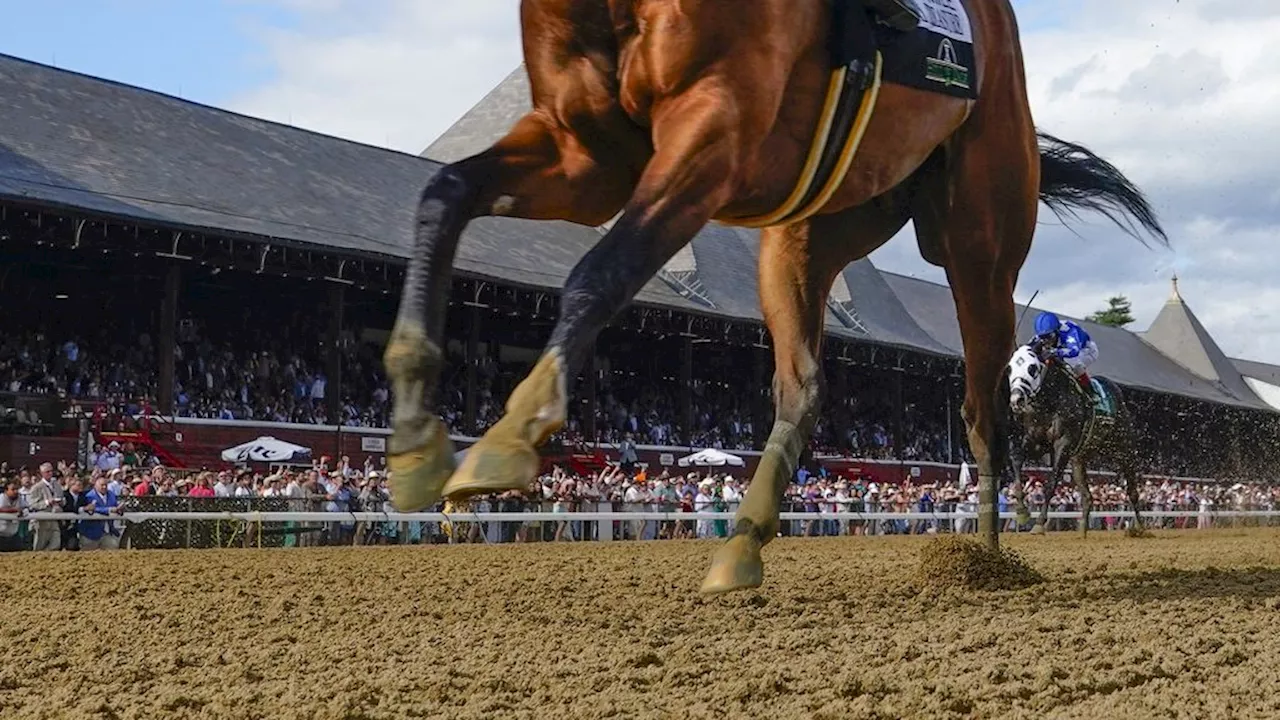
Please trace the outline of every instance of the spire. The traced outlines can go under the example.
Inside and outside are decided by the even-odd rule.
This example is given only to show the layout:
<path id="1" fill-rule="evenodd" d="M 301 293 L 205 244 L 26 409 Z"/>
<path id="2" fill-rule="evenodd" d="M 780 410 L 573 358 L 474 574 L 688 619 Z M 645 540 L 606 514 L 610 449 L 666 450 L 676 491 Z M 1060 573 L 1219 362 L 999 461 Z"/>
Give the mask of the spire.
<path id="1" fill-rule="evenodd" d="M 1178 278 L 1176 272 L 1172 276 L 1172 290 L 1170 300 L 1172 302 L 1182 303 L 1183 301 L 1180 295 L 1178 284 Z"/>

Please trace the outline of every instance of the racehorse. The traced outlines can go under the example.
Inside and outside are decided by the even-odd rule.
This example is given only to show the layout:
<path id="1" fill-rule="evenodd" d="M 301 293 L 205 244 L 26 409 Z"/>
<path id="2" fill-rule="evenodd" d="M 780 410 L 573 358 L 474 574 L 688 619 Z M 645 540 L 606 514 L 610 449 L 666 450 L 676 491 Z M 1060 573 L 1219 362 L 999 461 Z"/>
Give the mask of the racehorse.
<path id="1" fill-rule="evenodd" d="M 998 397 L 1014 334 L 1013 290 L 1032 238 L 1040 199 L 1060 214 L 1082 209 L 1100 211 L 1138 237 L 1141 228 L 1164 244 L 1168 241 L 1145 197 L 1118 170 L 1083 147 L 1036 133 L 1028 101 L 1018 28 L 1008 0 L 523 0 L 520 7 L 523 49 L 533 108 L 488 149 L 438 170 L 421 194 L 399 310 L 384 358 L 394 397 L 389 457 L 394 505 L 406 511 L 429 507 L 439 499 L 527 488 L 539 466 L 536 448 L 566 422 L 569 381 L 593 351 L 598 333 L 708 221 L 761 228 L 758 269 L 762 313 L 774 345 L 774 424 L 730 539 L 716 553 L 701 590 L 709 594 L 760 586 L 764 574 L 760 549 L 777 535 L 780 499 L 810 438 L 823 390 L 821 355 L 826 298 L 837 272 L 891 239 L 910 219 L 923 258 L 947 271 L 963 336 L 966 388 L 962 412 L 982 485 L 981 527 L 996 546 L 995 478 L 1007 463 L 1007 414 Z M 565 220 L 596 227 L 615 221 L 566 278 L 556 324 L 541 357 L 508 398 L 504 414 L 455 466 L 446 427 L 433 412 L 453 260 L 463 226 L 479 215 Z M 928 47 L 912 57 L 912 42 Z"/>
<path id="2" fill-rule="evenodd" d="M 1086 469 L 1091 464 L 1104 464 L 1114 468 L 1124 481 L 1137 528 L 1142 528 L 1138 491 L 1137 459 L 1133 421 L 1126 407 L 1119 387 L 1104 377 L 1091 377 L 1100 399 L 1091 398 L 1065 365 L 1057 362 L 1044 363 L 1033 348 L 1024 345 L 1017 349 L 1008 364 L 1009 406 L 1021 435 L 1020 441 L 1015 441 L 1011 452 L 1018 521 L 1024 524 L 1030 520 L 1022 471 L 1026 458 L 1050 456 L 1050 471 L 1044 486 L 1045 501 L 1032 532 L 1043 533 L 1046 529 L 1049 502 L 1068 463 L 1081 498 L 1081 536 L 1087 536 L 1092 497 Z"/>

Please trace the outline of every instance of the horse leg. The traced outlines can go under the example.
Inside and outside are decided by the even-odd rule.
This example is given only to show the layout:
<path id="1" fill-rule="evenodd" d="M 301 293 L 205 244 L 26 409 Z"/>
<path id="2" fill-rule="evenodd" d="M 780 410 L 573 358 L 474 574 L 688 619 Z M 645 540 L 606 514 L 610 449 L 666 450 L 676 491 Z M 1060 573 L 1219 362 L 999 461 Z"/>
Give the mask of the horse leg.
<path id="1" fill-rule="evenodd" d="M 719 76 L 656 104 L 652 132 L 655 151 L 642 172 L 639 183 L 616 223 L 573 269 L 565 283 L 557 323 L 541 358 L 508 398 L 503 416 L 469 451 L 442 491 L 449 497 L 527 489 L 540 464 L 536 448 L 563 425 L 568 411 L 567 383 L 587 357 L 600 330 L 628 304 L 641 287 L 731 199 L 744 158 L 755 152 L 769 124 L 745 120 L 746 108 L 760 112 L 762 88 L 752 86 L 752 102 L 743 102 L 742 89 Z"/>
<path id="2" fill-rule="evenodd" d="M 388 449 L 393 504 L 401 511 L 418 511 L 438 501 L 443 485 L 454 470 L 453 448 L 446 427 L 431 409 L 443 362 L 444 327 L 454 255 L 462 230 L 472 218 L 484 215 L 507 215 L 538 219 L 561 219 L 593 224 L 606 221 L 621 207 L 630 189 L 629 178 L 594 163 L 570 135 L 542 114 L 532 112 L 519 121 L 507 135 L 488 150 L 439 170 L 428 182 L 421 195 L 416 217 L 413 249 L 406 272 L 400 307 L 384 357 L 393 395 L 392 432 Z"/>
<path id="3" fill-rule="evenodd" d="M 1013 488 L 1017 507 L 1016 514 L 1016 521 L 1019 527 L 1029 524 L 1032 520 L 1026 500 L 1026 489 L 1023 477 L 1023 471 L 1027 450 L 1025 441 L 1011 445 L 1010 452 L 1011 457 L 1010 462 L 1013 473 Z"/>
<path id="4" fill-rule="evenodd" d="M 1008 391 L 1001 378 L 1013 348 L 1015 329 L 1013 294 L 1019 272 L 1029 250 L 1037 216 L 1039 187 L 1039 155 L 1030 109 L 1020 77 L 1009 77 L 1009 67 L 993 67 L 983 83 L 984 94 L 974 105 L 971 114 L 944 146 L 945 159 L 930 165 L 920 178 L 912 208 L 917 234 L 924 234 L 920 247 L 939 248 L 955 302 L 964 348 L 966 391 L 962 408 L 970 447 L 979 469 L 979 531 L 989 548 L 998 548 L 997 486 L 1008 455 L 1008 405 L 999 401 Z"/>
<path id="5" fill-rule="evenodd" d="M 1126 491 L 1132 510 L 1134 518 L 1134 529 L 1140 531 L 1144 526 L 1140 510 L 1140 499 L 1138 481 L 1138 473 L 1134 463 L 1127 459 L 1120 462 L 1120 472 L 1125 477 Z M 1125 455 L 1132 457 L 1131 451 Z"/>
<path id="6" fill-rule="evenodd" d="M 777 536 L 781 498 L 794 474 L 820 410 L 823 386 L 821 351 L 827 296 L 837 273 L 851 262 L 884 243 L 907 222 L 905 210 L 880 210 L 874 202 L 831 215 L 818 217 L 783 228 L 768 228 L 762 233 L 759 261 L 760 298 L 764 318 L 773 341 L 775 360 L 774 393 L 775 421 L 757 469 L 736 514 L 734 535 L 716 553 L 701 590 L 709 595 L 759 586 L 763 580 L 762 547 Z"/>
<path id="7" fill-rule="evenodd" d="M 1087 537 L 1089 526 L 1090 514 L 1093 502 L 1085 463 L 1082 457 L 1076 457 L 1071 460 L 1073 476 L 1079 493 L 1081 497 L 1081 519 L 1080 534 L 1082 539 Z"/>
<path id="8" fill-rule="evenodd" d="M 1066 438 L 1061 438 L 1050 445 L 1050 471 L 1045 490 L 1045 501 L 1040 509 L 1038 523 L 1039 535 L 1048 532 L 1049 522 L 1048 516 L 1051 497 L 1055 494 L 1069 458 L 1067 450 L 1068 444 Z"/>

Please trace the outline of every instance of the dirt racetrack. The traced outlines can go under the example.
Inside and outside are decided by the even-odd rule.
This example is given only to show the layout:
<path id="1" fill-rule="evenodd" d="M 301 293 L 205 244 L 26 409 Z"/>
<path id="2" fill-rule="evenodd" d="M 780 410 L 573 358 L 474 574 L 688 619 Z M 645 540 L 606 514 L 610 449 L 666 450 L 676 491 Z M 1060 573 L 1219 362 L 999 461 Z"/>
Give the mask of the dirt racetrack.
<path id="1" fill-rule="evenodd" d="M 1100 533 L 1084 542 L 1067 535 L 1005 539 L 1050 578 L 1044 585 L 1014 592 L 919 595 L 906 586 L 924 538 L 779 540 L 766 551 L 767 579 L 762 592 L 707 600 L 695 594 L 715 542 L 686 542 L 281 550 L 165 551 L 0 556 L 0 718 L 538 718 L 1187 717 L 1280 717 L 1280 532 L 1266 530 L 1165 533 L 1147 541 Z"/>

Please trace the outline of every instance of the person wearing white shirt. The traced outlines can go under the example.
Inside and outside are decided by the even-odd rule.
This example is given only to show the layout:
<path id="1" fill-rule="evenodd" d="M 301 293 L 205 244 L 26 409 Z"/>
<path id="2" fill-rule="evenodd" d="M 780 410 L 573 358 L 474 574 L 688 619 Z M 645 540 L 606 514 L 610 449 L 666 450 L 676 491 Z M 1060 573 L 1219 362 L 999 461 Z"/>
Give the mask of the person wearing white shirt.
<path id="1" fill-rule="evenodd" d="M 848 490 L 848 483 L 842 479 L 836 483 L 835 490 L 833 507 L 835 512 L 848 512 L 851 507 L 851 502 L 852 498 Z M 849 520 L 840 520 L 837 525 L 839 535 L 849 535 Z"/>
<path id="2" fill-rule="evenodd" d="M 38 467 L 40 476 L 29 490 L 27 498 L 29 511 L 34 513 L 45 512 L 60 512 L 63 501 L 63 490 L 53 478 L 53 466 L 46 461 Z M 60 549 L 61 543 L 61 530 L 58 521 L 39 521 L 34 523 L 34 539 L 33 550 L 38 551 L 46 550 L 53 551 Z"/>
<path id="3" fill-rule="evenodd" d="M 737 481 L 731 477 L 727 476 L 721 493 L 721 497 L 726 506 L 726 512 L 736 513 L 742 498 L 742 495 L 737 486 Z M 732 535 L 734 530 L 734 520 L 730 520 L 728 524 L 727 534 Z"/>
<path id="4" fill-rule="evenodd" d="M 118 451 L 119 444 L 113 441 L 108 448 L 98 455 L 96 462 L 96 468 L 104 472 L 108 472 L 114 469 L 119 469 L 121 462 L 121 457 Z"/>
<path id="5" fill-rule="evenodd" d="M 123 470 L 118 467 L 108 472 L 107 477 L 109 478 L 107 487 L 109 491 L 115 494 L 117 498 L 123 497 L 127 486 L 123 480 Z"/>
<path id="6" fill-rule="evenodd" d="M 698 491 L 694 498 L 694 512 L 708 512 L 713 509 L 714 497 L 710 494 L 714 489 L 714 481 L 707 479 L 699 484 Z M 714 525 L 712 520 L 697 520 L 696 532 L 697 538 L 708 538 L 714 536 Z"/>
<path id="7" fill-rule="evenodd" d="M 218 479 L 213 488 L 215 496 L 219 498 L 233 497 L 234 493 L 234 484 L 226 472 L 219 472 Z"/>

